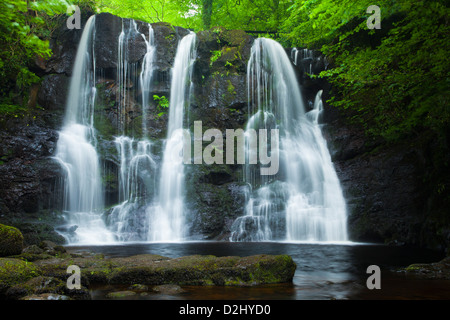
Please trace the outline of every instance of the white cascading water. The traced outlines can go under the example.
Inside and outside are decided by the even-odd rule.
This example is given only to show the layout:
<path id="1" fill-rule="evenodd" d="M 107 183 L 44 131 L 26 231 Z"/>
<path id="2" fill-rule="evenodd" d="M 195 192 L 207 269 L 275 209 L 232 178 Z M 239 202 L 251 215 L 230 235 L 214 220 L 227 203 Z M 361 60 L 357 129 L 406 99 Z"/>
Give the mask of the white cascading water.
<path id="1" fill-rule="evenodd" d="M 120 204 L 112 208 L 108 220 L 108 224 L 117 236 L 118 240 L 122 242 L 131 241 L 146 241 L 148 230 L 147 208 L 152 201 L 156 183 L 156 164 L 152 156 L 151 150 L 152 144 L 148 140 L 137 141 L 132 138 L 121 136 L 115 139 L 117 150 L 120 157 L 119 180 L 119 198 Z"/>
<path id="2" fill-rule="evenodd" d="M 95 36 L 95 16 L 91 16 L 88 20 L 84 29 L 77 51 L 67 102 L 64 124 L 59 137 L 55 158 L 61 165 L 65 172 L 64 187 L 64 207 L 67 223 L 72 226 L 76 226 L 75 234 L 65 235 L 70 243 L 108 243 L 115 240 L 113 234 L 108 231 L 101 215 L 104 207 L 104 199 L 99 160 L 95 146 L 96 142 L 93 115 L 96 92 L 95 85 L 95 63 L 93 47 L 93 43 Z"/>
<path id="3" fill-rule="evenodd" d="M 313 70 L 314 52 L 315 51 L 305 48 L 301 50 L 294 48 L 291 51 L 291 57 L 293 61 L 293 63 L 297 66 L 301 63 L 304 69 L 304 71 L 310 74 L 314 74 Z M 299 56 L 300 54 L 300 58 L 299 60 Z"/>
<path id="4" fill-rule="evenodd" d="M 156 182 L 156 165 L 152 151 L 152 144 L 147 138 L 146 111 L 149 105 L 152 79 L 154 68 L 154 58 L 156 49 L 154 43 L 154 33 L 152 27 L 148 23 L 148 38 L 137 30 L 137 26 L 135 20 L 123 19 L 122 28 L 118 44 L 118 61 L 117 84 L 120 90 L 119 113 L 125 114 L 125 107 L 131 93 L 127 88 L 132 87 L 131 83 L 137 83 L 137 79 L 133 79 L 135 72 L 128 72 L 137 66 L 128 62 L 129 42 L 135 37 L 142 36 L 146 45 L 146 53 L 144 57 L 139 75 L 139 87 L 141 92 L 142 114 L 142 140 L 137 140 L 123 135 L 116 138 L 115 142 L 120 161 L 119 174 L 119 198 L 120 204 L 112 208 L 108 218 L 108 224 L 111 230 L 116 234 L 119 241 L 147 241 L 149 227 L 147 215 L 147 209 L 153 200 Z M 119 123 L 126 123 L 123 116 Z M 122 134 L 126 127 L 122 126 Z"/>
<path id="5" fill-rule="evenodd" d="M 260 165 L 246 164 L 244 170 L 244 181 L 248 184 L 247 203 L 244 216 L 236 219 L 232 227 L 231 241 L 255 241 L 272 240 L 336 242 L 347 241 L 346 218 L 346 205 L 337 175 L 334 169 L 326 143 L 322 135 L 318 120 L 321 110 L 321 92 L 317 95 L 314 109 L 305 113 L 300 88 L 290 61 L 281 45 L 272 39 L 258 38 L 252 47 L 247 73 L 249 100 L 249 119 L 246 130 L 246 146 L 247 160 L 253 151 L 248 147 L 253 144 L 247 133 L 251 129 L 280 129 L 280 146 L 279 151 L 280 171 L 275 176 L 260 176 Z"/>
<path id="6" fill-rule="evenodd" d="M 138 82 L 137 76 L 138 62 L 131 63 L 129 62 L 130 44 L 137 37 L 141 35 L 137 28 L 136 22 L 131 19 L 122 19 L 122 29 L 118 39 L 118 52 L 116 82 L 118 88 L 117 97 L 117 125 L 118 131 L 123 135 L 127 124 L 127 109 L 134 99 L 132 99 L 136 94 L 134 84 Z"/>
<path id="7" fill-rule="evenodd" d="M 178 46 L 172 71 L 172 74 L 167 139 L 165 143 L 159 183 L 158 197 L 154 207 L 148 208 L 150 212 L 150 227 L 148 236 L 148 240 L 153 241 L 181 241 L 186 235 L 184 200 L 184 180 L 185 176 L 182 151 L 183 149 L 183 126 L 185 111 L 190 101 L 190 97 L 192 90 L 192 72 L 196 54 L 195 46 L 196 42 L 196 36 L 193 32 L 183 37 Z"/>
<path id="8" fill-rule="evenodd" d="M 149 104 L 152 79 L 153 79 L 154 67 L 154 60 L 156 51 L 156 47 L 154 41 L 154 31 L 150 24 L 148 24 L 148 41 L 145 36 L 146 35 L 141 34 L 146 44 L 146 53 L 143 59 L 141 72 L 139 80 L 141 90 L 142 100 L 142 128 L 143 138 L 147 138 L 148 131 L 146 122 L 147 116 L 147 108 Z"/>

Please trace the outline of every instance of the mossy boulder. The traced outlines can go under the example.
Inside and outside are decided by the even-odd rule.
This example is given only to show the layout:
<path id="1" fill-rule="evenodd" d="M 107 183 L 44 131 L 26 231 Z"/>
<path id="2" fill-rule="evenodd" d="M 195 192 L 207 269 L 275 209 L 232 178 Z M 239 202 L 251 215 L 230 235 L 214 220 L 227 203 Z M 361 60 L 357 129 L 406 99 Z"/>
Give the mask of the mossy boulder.
<path id="1" fill-rule="evenodd" d="M 17 228 L 1 224 L 0 225 L 0 256 L 2 257 L 20 254 L 22 252 L 24 239 L 22 234 Z"/>

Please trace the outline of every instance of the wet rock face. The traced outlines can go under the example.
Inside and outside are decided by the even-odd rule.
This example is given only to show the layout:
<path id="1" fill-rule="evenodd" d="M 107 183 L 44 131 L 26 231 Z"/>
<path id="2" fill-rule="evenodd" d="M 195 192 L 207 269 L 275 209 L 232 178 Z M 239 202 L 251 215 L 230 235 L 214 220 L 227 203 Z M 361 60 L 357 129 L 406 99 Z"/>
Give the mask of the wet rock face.
<path id="1" fill-rule="evenodd" d="M 250 49 L 254 39 L 243 31 L 216 29 L 204 31 L 197 33 L 197 57 L 194 67 L 194 93 L 190 108 L 188 126 L 193 133 L 194 121 L 201 121 L 203 134 L 207 129 L 218 129 L 225 135 L 226 129 L 245 129 L 245 123 L 247 119 L 247 92 L 246 75 Z M 186 172 L 186 202 L 190 212 L 189 219 L 192 234 L 203 239 L 229 239 L 231 223 L 244 213 L 244 193 L 241 185 L 242 165 L 219 165 L 193 164 L 185 166 Z M 210 143 L 206 142 L 203 147 Z"/>
<path id="2" fill-rule="evenodd" d="M 55 151 L 58 135 L 56 131 L 34 126 L 30 126 L 16 132 L 11 137 L 10 133 L 2 132 L 0 134 L 1 145 L 0 152 L 2 156 L 3 162 L 0 168 L 0 193 L 3 205 L 5 206 L 3 214 L 6 210 L 17 213 L 24 212 L 31 213 L 36 212 L 40 209 L 46 209 L 56 204 L 51 200 L 56 200 L 55 196 L 61 194 L 52 189 L 61 175 L 61 170 L 59 166 L 51 157 Z"/>
<path id="3" fill-rule="evenodd" d="M 221 122 L 227 123 L 228 128 L 234 128 L 242 126 L 245 120 L 241 116 L 240 111 L 246 112 L 247 101 L 248 97 L 247 92 L 246 75 L 247 69 L 246 65 L 249 58 L 250 49 L 254 39 L 243 31 L 235 30 L 226 30 L 219 29 L 199 32 L 198 35 L 197 59 L 195 67 L 195 100 L 193 103 L 193 111 L 196 112 L 196 108 L 200 109 L 199 113 L 203 111 L 203 116 L 199 114 L 200 119 L 205 118 L 205 112 L 210 113 L 216 113 L 220 110 L 227 109 L 232 112 L 223 114 L 221 119 L 217 115 L 210 119 L 206 119 L 206 125 L 216 125 L 220 128 Z"/>
<path id="4" fill-rule="evenodd" d="M 34 244 L 46 238 L 60 242 L 65 240 L 54 231 L 52 226 L 56 218 L 55 212 L 62 208 L 63 191 L 60 184 L 63 176 L 62 168 L 52 157 L 55 151 L 58 134 L 55 130 L 34 126 L 19 126 L 19 130 L 12 132 L 0 131 L 0 152 L 2 160 L 0 167 L 0 221 L 14 226 L 20 229 L 24 235 L 25 244 Z"/>
<path id="5" fill-rule="evenodd" d="M 107 13 L 103 13 L 96 16 L 95 27 L 95 43 L 94 47 L 95 55 L 95 61 L 98 68 L 113 68 L 117 67 L 118 43 L 118 39 L 122 29 L 122 19 L 111 14 Z"/>
<path id="6" fill-rule="evenodd" d="M 427 148 L 421 138 L 410 140 L 406 139 L 396 144 L 388 145 L 368 138 L 360 127 L 348 124 L 342 114 L 338 115 L 324 127 L 325 136 L 328 142 L 337 173 L 344 191 L 348 209 L 348 227 L 350 239 L 354 241 L 380 242 L 392 245 L 415 245 L 432 249 L 445 251 L 450 245 L 449 228 L 445 226 L 445 221 L 432 211 L 433 199 L 425 179 L 432 168 L 429 154 L 425 151 Z"/>
<path id="7" fill-rule="evenodd" d="M 414 163 L 417 156 L 413 150 L 390 150 L 372 155 L 365 155 L 340 163 L 345 172 L 342 173 L 342 183 L 346 188 L 350 214 L 349 219 L 350 230 L 352 238 L 364 241 L 397 241 L 401 243 L 410 243 L 417 238 L 420 227 L 422 206 L 419 200 L 423 197 L 417 179 L 420 173 Z M 390 153 L 395 151 L 395 154 Z"/>

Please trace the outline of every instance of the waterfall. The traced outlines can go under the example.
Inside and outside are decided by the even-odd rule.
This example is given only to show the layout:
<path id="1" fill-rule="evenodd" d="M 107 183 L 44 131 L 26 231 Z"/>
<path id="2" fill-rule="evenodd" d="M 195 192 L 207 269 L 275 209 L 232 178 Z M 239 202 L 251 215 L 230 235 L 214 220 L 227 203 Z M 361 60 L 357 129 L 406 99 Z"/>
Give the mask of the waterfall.
<path id="1" fill-rule="evenodd" d="M 165 143 L 159 185 L 157 202 L 152 210 L 150 221 L 149 240 L 154 241 L 178 241 L 183 239 L 186 235 L 184 201 L 184 180 L 185 176 L 182 152 L 183 148 L 183 126 L 185 110 L 188 106 L 192 89 L 192 72 L 196 54 L 195 50 L 196 34 L 191 32 L 191 33 L 182 38 L 178 46 L 172 72 L 167 139 Z"/>
<path id="2" fill-rule="evenodd" d="M 152 143 L 147 138 L 146 111 L 149 106 L 151 87 L 151 82 L 154 70 L 154 58 L 156 50 L 154 42 L 154 33 L 152 27 L 148 23 L 148 38 L 137 30 L 137 26 L 134 20 L 122 19 L 122 31 L 119 37 L 118 46 L 118 59 L 117 82 L 120 93 L 118 106 L 119 114 L 125 114 L 127 101 L 134 92 L 128 89 L 138 83 L 141 94 L 142 114 L 142 139 L 138 140 L 124 135 L 115 138 L 115 143 L 120 161 L 119 172 L 119 205 L 113 207 L 108 217 L 108 224 L 111 230 L 116 234 L 119 241 L 147 241 L 149 227 L 148 209 L 152 202 L 156 183 L 156 164 L 152 150 Z M 136 78 L 137 70 L 137 63 L 129 63 L 128 58 L 129 42 L 140 36 L 144 39 L 146 46 L 146 53 L 143 59 L 139 79 Z M 123 115 L 120 123 L 125 124 L 126 119 Z"/>
<path id="3" fill-rule="evenodd" d="M 119 198 L 120 204 L 112 208 L 108 218 L 108 224 L 117 236 L 120 241 L 143 241 L 147 240 L 148 227 L 147 209 L 152 200 L 156 183 L 156 163 L 153 158 L 151 150 L 152 146 L 151 142 L 146 140 L 136 141 L 132 138 L 121 136 L 115 139 L 117 150 L 120 157 L 119 180 Z"/>
<path id="4" fill-rule="evenodd" d="M 296 66 L 298 65 L 298 58 L 299 50 L 296 48 L 292 48 L 291 51 L 291 59 Z"/>
<path id="5" fill-rule="evenodd" d="M 137 26 L 135 21 L 131 19 L 122 19 L 122 29 L 118 41 L 118 53 L 116 81 L 118 89 L 117 98 L 117 125 L 118 131 L 122 134 L 124 134 L 128 121 L 127 116 L 127 110 L 133 102 L 133 98 L 137 95 L 136 85 L 138 82 L 138 71 L 139 63 L 135 62 L 131 63 L 129 58 L 130 52 L 133 48 L 131 46 L 136 37 L 140 37 L 141 33 L 137 30 Z"/>
<path id="6" fill-rule="evenodd" d="M 55 157 L 64 171 L 64 211 L 67 221 L 66 230 L 73 230 L 64 235 L 70 243 L 92 244 L 133 241 L 182 241 L 188 237 L 187 221 L 188 213 L 185 208 L 185 172 L 183 153 L 186 113 L 189 108 L 193 89 L 193 67 L 196 57 L 196 35 L 191 32 L 179 41 L 171 73 L 170 100 L 167 133 L 162 149 L 161 159 L 155 155 L 158 144 L 150 140 L 147 128 L 147 112 L 150 108 L 156 49 L 153 28 L 149 23 L 147 33 L 133 19 L 122 19 L 122 30 L 118 38 L 116 79 L 117 135 L 113 141 L 117 151 L 117 160 L 118 204 L 106 210 L 101 167 L 97 150 L 98 143 L 104 149 L 103 140 L 97 141 L 94 119 L 96 95 L 96 76 L 94 47 L 95 35 L 95 15 L 86 22 L 78 48 L 71 81 L 63 126 L 59 136 Z M 322 111 L 321 91 L 317 94 L 312 111 L 305 108 L 293 67 L 283 48 L 273 40 L 261 38 L 256 40 L 252 47 L 247 69 L 248 109 L 249 118 L 245 130 L 245 164 L 243 168 L 243 180 L 247 184 L 245 214 L 233 223 L 231 237 L 233 241 L 287 240 L 292 241 L 347 241 L 346 222 L 346 206 L 335 170 L 321 131 L 320 118 Z M 265 165 L 247 161 L 258 156 L 254 147 L 260 143 L 253 133 L 261 129 L 279 129 L 280 144 L 266 150 L 279 154 L 280 169 L 275 175 L 260 175 Z M 129 114 L 137 111 L 138 98 L 142 108 L 141 130 L 131 133 Z M 141 61 L 133 61 L 132 51 L 136 43 L 142 44 L 142 37 L 146 46 L 146 53 Z M 299 54 L 306 57 L 308 52 L 291 51 L 291 55 L 297 62 Z M 268 145 L 275 146 L 274 142 L 269 138 Z"/>
<path id="7" fill-rule="evenodd" d="M 293 241 L 347 241 L 346 220 L 346 205 L 336 173 L 319 124 L 319 117 L 322 110 L 321 91 L 317 95 L 313 110 L 305 112 L 299 85 L 290 61 L 280 44 L 270 39 L 258 38 L 252 47 L 247 72 L 249 111 L 250 116 L 246 129 L 246 153 L 249 158 L 254 149 L 249 147 L 256 143 L 248 133 L 250 129 L 272 129 L 276 128 L 280 130 L 280 146 L 278 151 L 280 159 L 280 171 L 274 176 L 260 176 L 259 171 L 260 165 L 248 164 L 244 165 L 244 181 L 248 186 L 245 215 L 237 219 L 232 226 L 231 240 L 236 241 L 286 240 Z"/>
<path id="8" fill-rule="evenodd" d="M 149 103 L 151 83 L 153 77 L 154 65 L 154 60 L 156 49 L 154 42 L 154 33 L 153 29 L 149 23 L 148 26 L 148 41 L 145 36 L 146 35 L 141 34 L 146 44 L 146 53 L 143 59 L 141 71 L 139 81 L 141 89 L 142 103 L 142 129 L 143 137 L 146 138 L 148 133 L 146 121 L 147 119 L 147 110 Z"/>
<path id="9" fill-rule="evenodd" d="M 59 135 L 55 158 L 65 171 L 64 186 L 64 208 L 68 225 L 76 226 L 75 235 L 65 235 L 69 242 L 89 243 L 113 242 L 113 236 L 107 229 L 101 215 L 104 205 L 104 198 L 99 161 L 95 145 L 96 141 L 93 117 L 96 92 L 95 87 L 95 63 L 93 47 L 93 43 L 95 36 L 95 16 L 91 16 L 88 20 L 84 29 L 77 51 L 66 107 L 66 112 L 63 127 Z"/>
<path id="10" fill-rule="evenodd" d="M 300 50 L 297 48 L 293 48 L 291 51 L 291 58 L 293 62 L 296 66 L 301 66 L 303 71 L 312 75 L 314 74 L 313 69 L 314 55 L 314 51 L 306 48 Z M 320 57 L 317 58 L 320 59 Z M 299 57 L 300 54 L 300 59 Z"/>

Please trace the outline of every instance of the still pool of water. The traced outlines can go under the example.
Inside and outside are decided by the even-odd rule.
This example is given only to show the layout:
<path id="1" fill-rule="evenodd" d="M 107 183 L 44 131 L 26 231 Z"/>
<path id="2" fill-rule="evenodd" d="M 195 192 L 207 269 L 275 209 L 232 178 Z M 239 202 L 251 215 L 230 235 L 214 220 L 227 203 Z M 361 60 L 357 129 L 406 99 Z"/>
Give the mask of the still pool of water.
<path id="1" fill-rule="evenodd" d="M 413 263 L 426 263 L 437 262 L 443 258 L 442 254 L 427 250 L 405 247 L 395 247 L 371 244 L 357 244 L 353 243 L 335 244 L 268 242 L 247 242 L 243 243 L 225 242 L 205 242 L 163 243 L 131 243 L 120 245 L 82 246 L 69 246 L 68 251 L 75 252 L 90 251 L 103 254 L 107 257 L 121 257 L 142 254 L 156 254 L 173 258 L 190 255 L 247 256 L 258 254 L 289 254 L 297 265 L 297 267 L 292 284 L 282 284 L 259 286 L 250 288 L 182 286 L 184 293 L 171 296 L 151 293 L 144 296 L 140 295 L 134 296 L 128 299 L 175 299 L 198 300 L 210 299 L 229 300 L 241 299 L 302 300 L 356 299 L 450 299 L 450 280 L 427 280 L 415 278 L 397 270 Z M 381 289 L 368 290 L 365 282 L 369 276 L 366 272 L 368 265 L 378 265 L 381 270 Z M 127 289 L 123 287 L 102 286 L 91 289 L 92 299 L 104 299 L 108 292 Z"/>

